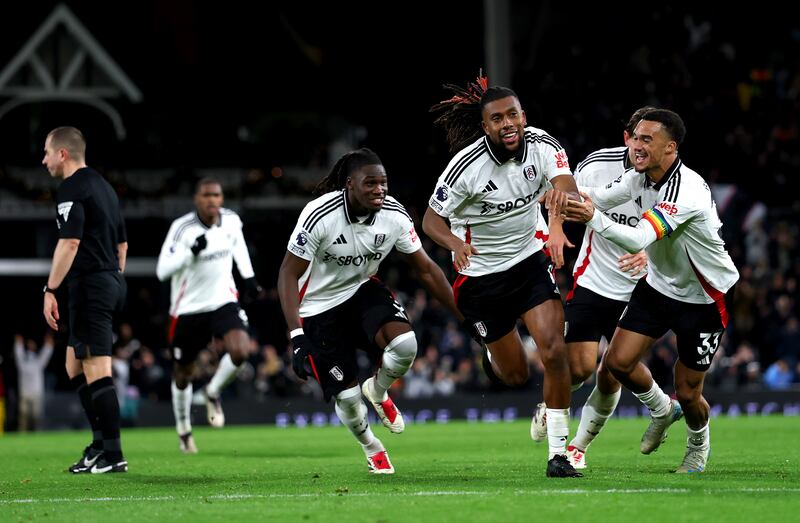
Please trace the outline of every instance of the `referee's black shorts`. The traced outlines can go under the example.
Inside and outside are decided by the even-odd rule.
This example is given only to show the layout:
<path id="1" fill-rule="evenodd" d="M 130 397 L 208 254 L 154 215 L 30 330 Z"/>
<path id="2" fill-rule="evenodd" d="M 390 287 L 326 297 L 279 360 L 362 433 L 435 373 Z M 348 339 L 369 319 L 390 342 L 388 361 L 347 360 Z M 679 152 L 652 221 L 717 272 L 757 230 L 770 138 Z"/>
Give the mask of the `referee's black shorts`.
<path id="1" fill-rule="evenodd" d="M 94 356 L 112 356 L 112 332 L 113 315 L 122 310 L 125 301 L 126 285 L 123 275 L 117 271 L 103 271 L 70 278 L 68 282 L 69 298 L 69 345 L 74 347 L 76 358 L 81 359 Z"/>
<path id="2" fill-rule="evenodd" d="M 550 299 L 560 300 L 560 295 L 553 271 L 553 266 L 549 258 L 540 250 L 512 267 L 504 271 L 481 276 L 472 277 L 460 275 L 455 281 L 453 288 L 457 306 L 470 324 L 475 325 L 476 329 L 486 342 L 490 343 L 503 337 L 515 328 L 517 319 L 529 310 Z"/>

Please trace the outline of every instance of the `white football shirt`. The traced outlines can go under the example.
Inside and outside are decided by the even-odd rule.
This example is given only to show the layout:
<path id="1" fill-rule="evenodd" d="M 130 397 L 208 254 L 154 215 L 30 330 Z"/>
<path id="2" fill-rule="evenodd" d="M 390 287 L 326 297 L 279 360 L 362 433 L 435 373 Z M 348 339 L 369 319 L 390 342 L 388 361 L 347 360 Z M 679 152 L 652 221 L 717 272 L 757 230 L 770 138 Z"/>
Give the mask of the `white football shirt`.
<path id="1" fill-rule="evenodd" d="M 579 254 L 573 269 L 574 288 L 579 285 L 609 299 L 627 302 L 637 282 L 645 273 L 641 272 L 634 276 L 618 268 L 618 258 L 627 253 L 623 248 L 608 240 L 587 227 L 584 234 Z M 575 172 L 576 183 L 583 187 L 596 187 L 605 186 L 621 176 L 626 170 L 631 167 L 626 146 L 601 149 L 590 154 L 584 161 L 579 164 Z M 640 219 L 640 212 L 630 200 L 603 212 L 612 220 L 620 224 L 635 227 Z M 568 301 L 572 296 L 572 290 L 567 297 Z"/>
<path id="2" fill-rule="evenodd" d="M 676 300 L 691 303 L 707 304 L 716 302 L 721 305 L 725 294 L 736 282 L 739 276 L 719 234 L 722 225 L 709 187 L 700 175 L 683 164 L 677 157 L 661 180 L 654 185 L 644 173 L 628 170 L 618 179 L 602 188 L 582 188 L 592 199 L 596 207 L 594 216 L 586 225 L 631 252 L 637 252 L 646 247 L 649 269 L 646 281 L 657 291 Z M 609 209 L 631 199 L 643 216 L 635 228 L 618 224 L 603 214 L 599 209 Z"/>
<path id="3" fill-rule="evenodd" d="M 301 318 L 317 315 L 344 302 L 355 294 L 360 286 L 376 273 L 380 264 L 395 246 L 400 253 L 410 254 L 420 249 L 421 245 L 412 220 L 406 210 L 396 199 L 387 195 L 381 210 L 362 217 L 355 216 L 348 201 L 346 189 L 327 193 L 308 203 L 301 213 L 287 247 L 288 252 L 311 263 L 298 282 L 300 293 L 300 303 L 299 314 Z"/>
<path id="4" fill-rule="evenodd" d="M 246 279 L 255 276 L 242 231 L 242 223 L 240 217 L 232 211 L 223 207 L 218 225 L 208 227 L 202 223 L 195 212 L 190 212 L 173 221 L 159 255 L 156 272 L 161 282 L 171 277 L 171 317 L 213 311 L 228 303 L 237 302 L 238 295 L 232 272 L 232 266 L 234 259 L 242 277 Z M 190 249 L 197 237 L 205 234 L 208 246 L 195 257 Z"/>
<path id="5" fill-rule="evenodd" d="M 543 241 L 533 235 L 539 221 L 540 209 L 538 202 L 555 176 L 572 175 L 566 153 L 557 141 L 541 129 L 526 126 L 521 147 L 512 158 L 502 162 L 504 151 L 495 147 L 486 135 L 455 155 L 439 178 L 434 192 L 428 204 L 437 214 L 449 220 L 453 234 L 476 248 L 479 254 L 470 257 L 470 266 L 460 273 L 469 276 L 479 276 L 504 271 L 542 249 Z"/>

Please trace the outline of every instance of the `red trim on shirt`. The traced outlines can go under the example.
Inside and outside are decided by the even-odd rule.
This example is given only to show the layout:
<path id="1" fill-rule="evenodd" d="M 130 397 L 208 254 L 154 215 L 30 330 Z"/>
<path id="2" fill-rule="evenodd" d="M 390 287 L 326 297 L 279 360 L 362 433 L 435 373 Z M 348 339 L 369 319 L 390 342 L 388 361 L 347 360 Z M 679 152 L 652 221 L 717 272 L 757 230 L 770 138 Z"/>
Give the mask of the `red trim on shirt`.
<path id="1" fill-rule="evenodd" d="M 177 310 L 178 312 L 180 302 L 185 292 L 188 281 L 187 277 L 181 284 L 179 289 L 177 298 L 176 298 L 174 306 L 170 314 L 176 317 L 178 316 Z"/>
<path id="2" fill-rule="evenodd" d="M 690 264 L 706 294 L 713 299 L 719 312 L 723 328 L 727 327 L 729 316 L 725 301 L 725 294 L 714 288 L 708 283 L 695 266 L 691 259 L 689 258 Z"/>
<path id="3" fill-rule="evenodd" d="M 170 325 L 168 332 L 168 343 L 171 345 L 174 338 L 175 333 L 177 325 L 179 318 L 178 316 L 171 316 L 171 320 Z"/>
<path id="4" fill-rule="evenodd" d="M 539 239 L 545 244 L 549 239 L 549 234 L 545 234 L 542 230 L 537 229 L 535 233 L 534 238 Z M 549 248 L 544 244 L 542 249 L 545 255 L 549 258 L 551 257 Z"/>
<path id="5" fill-rule="evenodd" d="M 569 292 L 566 298 L 566 301 L 570 301 L 578 284 L 578 278 L 584 274 L 586 270 L 590 263 L 590 255 L 592 248 L 592 243 L 594 231 L 592 230 L 589 235 L 587 249 L 585 258 L 581 266 L 576 269 L 573 275 L 574 280 L 572 289 Z"/>
<path id="6" fill-rule="evenodd" d="M 316 380 L 321 384 L 321 381 L 318 374 L 315 363 L 314 362 L 313 356 L 309 354 L 308 357 L 310 364 Z"/>
<path id="7" fill-rule="evenodd" d="M 456 278 L 453 284 L 453 292 L 454 300 L 457 306 L 459 294 L 461 286 L 465 283 L 469 276 L 464 275 L 460 273 Z"/>
<path id="8" fill-rule="evenodd" d="M 469 245 L 470 243 L 471 245 L 471 230 L 469 225 L 467 225 L 466 228 L 466 233 L 464 242 Z M 453 261 L 453 266 L 457 273 L 459 269 L 455 264 L 455 261 Z"/>
<path id="9" fill-rule="evenodd" d="M 310 276 L 306 281 L 301 289 L 300 289 L 298 297 L 298 302 L 302 302 L 304 296 L 307 290 L 308 286 L 310 282 Z"/>

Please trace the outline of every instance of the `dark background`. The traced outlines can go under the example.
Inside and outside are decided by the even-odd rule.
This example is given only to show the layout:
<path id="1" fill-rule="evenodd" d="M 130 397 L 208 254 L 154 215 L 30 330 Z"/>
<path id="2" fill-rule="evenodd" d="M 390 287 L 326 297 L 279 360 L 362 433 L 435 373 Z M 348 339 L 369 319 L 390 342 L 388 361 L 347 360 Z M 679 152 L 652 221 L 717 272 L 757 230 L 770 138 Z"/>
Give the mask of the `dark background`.
<path id="1" fill-rule="evenodd" d="M 393 181 L 412 179 L 426 192 L 447 159 L 440 130 L 433 128 L 427 108 L 447 96 L 440 86 L 443 82 L 465 83 L 486 66 L 482 2 L 381 4 L 361 2 L 322 3 L 286 2 L 270 5 L 183 1 L 171 2 L 68 2 L 70 8 L 144 94 L 143 103 L 116 102 L 128 129 L 128 139 L 119 144 L 106 117 L 81 105 L 52 103 L 21 106 L 0 122 L 1 161 L 6 164 L 29 165 L 39 162 L 42 138 L 51 127 L 70 121 L 87 130 L 90 162 L 100 167 L 229 166 L 330 165 L 325 148 L 348 126 L 361 126 L 368 132 L 362 142 L 382 155 Z M 726 148 L 724 130 L 734 122 L 769 131 L 774 113 L 790 115 L 792 109 L 751 106 L 747 121 L 740 121 L 738 84 L 751 82 L 754 70 L 782 67 L 797 69 L 798 24 L 766 3 L 745 11 L 697 6 L 662 6 L 639 9 L 609 9 L 607 5 L 512 1 L 509 33 L 512 43 L 511 86 L 518 92 L 531 124 L 545 129 L 562 142 L 574 163 L 596 147 L 617 145 L 621 142 L 620 122 L 641 105 L 654 102 L 682 113 L 689 131 L 683 155 L 695 170 L 747 184 L 748 175 L 719 156 Z M 6 64 L 53 9 L 53 2 L 32 2 L 0 20 L 0 64 Z"/>

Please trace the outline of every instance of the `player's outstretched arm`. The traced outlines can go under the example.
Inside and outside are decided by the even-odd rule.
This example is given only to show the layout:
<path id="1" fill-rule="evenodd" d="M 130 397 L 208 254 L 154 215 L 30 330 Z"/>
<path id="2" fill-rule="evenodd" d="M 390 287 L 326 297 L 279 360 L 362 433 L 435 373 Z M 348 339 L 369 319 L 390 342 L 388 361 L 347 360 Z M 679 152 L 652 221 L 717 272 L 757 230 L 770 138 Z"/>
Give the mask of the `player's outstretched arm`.
<path id="1" fill-rule="evenodd" d="M 475 247 L 465 242 L 457 236 L 453 235 L 445 219 L 440 216 L 432 209 L 428 207 L 423 219 L 423 229 L 426 234 L 438 244 L 454 253 L 454 265 L 458 271 L 462 271 L 470 266 L 469 257 L 473 255 L 479 254 Z"/>

